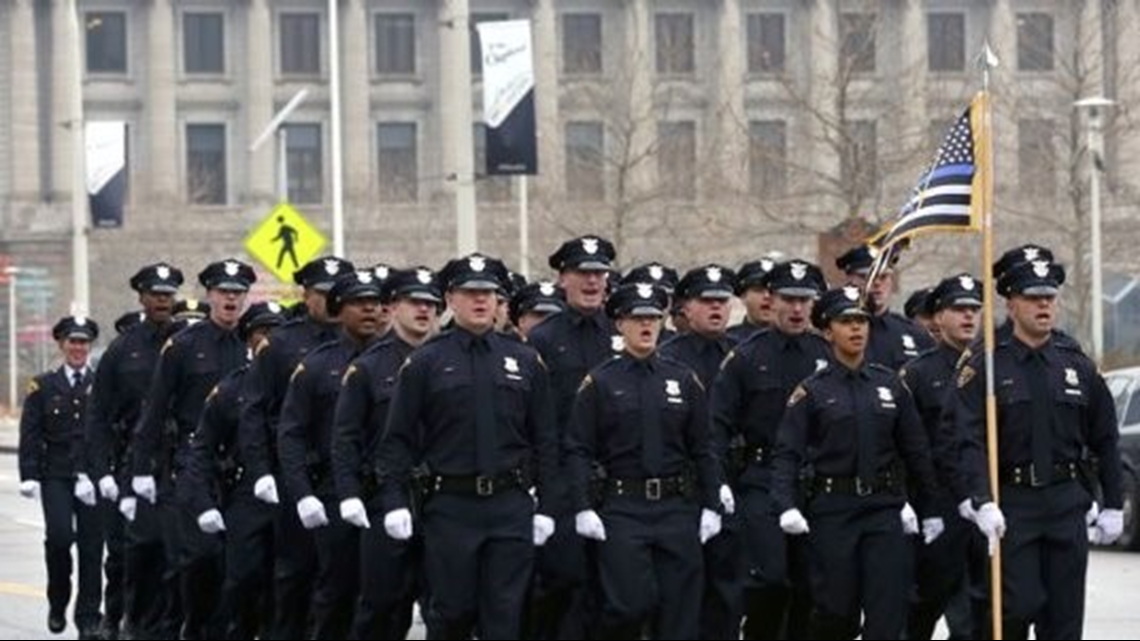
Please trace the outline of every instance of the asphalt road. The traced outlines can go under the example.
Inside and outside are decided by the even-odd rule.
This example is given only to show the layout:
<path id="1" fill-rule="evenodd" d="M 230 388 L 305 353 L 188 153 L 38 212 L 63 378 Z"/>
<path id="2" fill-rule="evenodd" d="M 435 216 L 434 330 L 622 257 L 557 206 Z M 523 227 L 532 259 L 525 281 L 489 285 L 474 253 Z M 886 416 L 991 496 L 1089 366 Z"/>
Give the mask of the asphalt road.
<path id="1" fill-rule="evenodd" d="M 18 481 L 15 455 L 0 453 L 0 639 L 56 639 L 46 631 L 47 602 L 44 596 L 45 574 L 42 558 L 42 520 L 38 502 L 22 499 L 17 493 Z M 1111 550 L 1096 550 L 1091 557 L 1088 583 L 1085 637 L 1092 639 L 1135 639 L 1140 637 L 1140 608 L 1136 605 L 1140 597 L 1140 553 L 1130 553 Z M 69 628 L 63 637 L 76 638 L 75 628 Z M 422 628 L 417 625 L 416 636 L 422 635 Z M 944 627 L 939 632 L 945 635 Z"/>

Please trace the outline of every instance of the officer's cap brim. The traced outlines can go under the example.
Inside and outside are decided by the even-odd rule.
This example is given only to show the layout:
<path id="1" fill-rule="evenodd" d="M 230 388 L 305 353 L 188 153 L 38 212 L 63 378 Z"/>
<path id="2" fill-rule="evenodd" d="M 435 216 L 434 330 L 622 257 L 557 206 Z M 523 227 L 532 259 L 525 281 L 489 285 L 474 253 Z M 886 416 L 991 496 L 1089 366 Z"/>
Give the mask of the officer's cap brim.
<path id="1" fill-rule="evenodd" d="M 784 287 L 773 290 L 773 293 L 790 298 L 801 298 L 814 299 L 819 297 L 819 290 L 813 288 L 799 287 Z"/>
<path id="2" fill-rule="evenodd" d="M 1013 291 L 1013 294 L 1025 296 L 1055 296 L 1059 294 L 1059 288 L 1052 285 L 1042 284 L 1040 285 L 1034 285 Z"/>
<path id="3" fill-rule="evenodd" d="M 455 289 L 473 291 L 497 291 L 501 290 L 501 286 L 499 282 L 488 280 L 483 280 L 475 279 L 456 283 L 451 286 L 451 289 Z"/>

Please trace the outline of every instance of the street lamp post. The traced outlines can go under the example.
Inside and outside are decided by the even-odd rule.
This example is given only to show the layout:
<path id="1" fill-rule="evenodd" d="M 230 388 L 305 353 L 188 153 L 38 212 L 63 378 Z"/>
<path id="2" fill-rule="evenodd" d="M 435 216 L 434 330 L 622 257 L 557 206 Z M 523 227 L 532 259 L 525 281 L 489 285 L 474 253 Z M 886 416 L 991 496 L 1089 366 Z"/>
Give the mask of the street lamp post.
<path id="1" fill-rule="evenodd" d="M 1103 153 L 1103 110 L 1115 103 L 1101 95 L 1077 101 L 1074 105 L 1077 109 L 1087 110 L 1086 128 L 1090 178 L 1090 255 L 1091 289 L 1090 293 L 1092 300 L 1090 317 L 1092 352 L 1093 359 L 1099 364 L 1104 354 L 1103 317 L 1103 287 L 1102 264 L 1101 228 L 1100 175 L 1104 164 Z"/>
<path id="2" fill-rule="evenodd" d="M 17 310 L 17 279 L 20 269 L 14 266 L 4 267 L 4 273 L 8 278 L 9 300 L 8 298 L 9 352 L 9 411 L 14 412 L 18 403 L 18 379 Z"/>

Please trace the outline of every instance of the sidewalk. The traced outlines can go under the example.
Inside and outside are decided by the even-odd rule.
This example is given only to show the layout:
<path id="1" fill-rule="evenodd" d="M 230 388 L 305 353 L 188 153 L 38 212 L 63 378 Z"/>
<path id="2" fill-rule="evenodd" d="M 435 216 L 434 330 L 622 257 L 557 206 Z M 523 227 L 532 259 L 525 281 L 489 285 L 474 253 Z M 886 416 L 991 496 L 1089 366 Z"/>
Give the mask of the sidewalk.
<path id="1" fill-rule="evenodd" d="M 15 453 L 17 450 L 18 442 L 19 424 L 17 419 L 6 417 L 0 417 L 0 453 Z"/>

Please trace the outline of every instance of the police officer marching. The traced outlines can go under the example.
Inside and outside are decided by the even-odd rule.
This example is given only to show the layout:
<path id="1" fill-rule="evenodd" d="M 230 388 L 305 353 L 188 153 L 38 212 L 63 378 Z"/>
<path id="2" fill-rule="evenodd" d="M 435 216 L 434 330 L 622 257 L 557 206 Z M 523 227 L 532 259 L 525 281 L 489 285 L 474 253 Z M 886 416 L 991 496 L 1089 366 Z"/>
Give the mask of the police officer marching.
<path id="1" fill-rule="evenodd" d="M 1055 332 L 1057 296 L 1066 276 L 1063 268 L 1042 251 L 1019 248 L 1006 253 L 995 265 L 998 293 L 1007 299 L 1008 331 L 999 333 L 993 356 L 997 411 L 998 461 L 1001 507 L 996 506 L 987 473 L 984 368 L 981 354 L 974 355 L 959 370 L 952 414 L 965 441 L 963 460 L 969 478 L 975 522 L 993 545 L 1004 535 L 1002 588 L 1004 639 L 1026 639 L 1032 626 L 1037 639 L 1078 639 L 1082 637 L 1089 541 L 1110 544 L 1121 534 L 1123 522 L 1118 430 L 1113 400 L 1094 363 L 1071 340 Z M 1086 531 L 1086 515 L 1092 503 L 1091 487 L 1085 483 L 1094 475 L 1099 483 L 1105 507 Z"/>
<path id="2" fill-rule="evenodd" d="M 78 595 L 73 617 L 81 639 L 99 639 L 103 540 L 101 515 L 96 506 L 96 490 L 88 475 L 87 448 L 84 423 L 91 378 L 89 359 L 91 344 L 98 338 L 99 326 L 87 317 L 71 316 L 60 320 L 52 329 L 52 335 L 59 345 L 64 362 L 61 367 L 36 376 L 30 383 L 21 418 L 19 446 L 20 495 L 41 501 L 45 530 L 45 559 L 47 568 L 48 630 L 59 635 L 66 627 L 66 611 L 72 592 L 72 544 L 78 545 Z"/>
<path id="3" fill-rule="evenodd" d="M 379 455 L 390 403 L 400 368 L 413 351 L 438 332 L 443 296 L 437 274 L 426 267 L 394 271 L 380 289 L 384 302 L 391 310 L 392 330 L 354 360 L 344 374 L 334 416 L 332 455 L 332 468 L 342 519 L 360 529 L 360 594 L 350 639 L 401 639 L 406 637 L 412 623 L 413 605 L 424 593 L 422 535 L 407 541 L 398 541 L 388 536 L 381 527 L 372 528 L 372 522 L 383 523 L 385 512 L 380 485 L 386 476 L 379 465 Z M 409 498 L 414 507 L 418 508 L 418 493 Z"/>
<path id="4" fill-rule="evenodd" d="M 520 337 L 527 339 L 531 330 L 552 315 L 566 310 L 565 292 L 555 283 L 548 281 L 539 281 L 530 283 L 516 291 L 510 300 L 509 313 L 511 324 Z"/>
<path id="5" fill-rule="evenodd" d="M 907 499 L 903 477 L 916 484 L 919 510 L 924 510 L 936 486 L 926 435 L 909 394 L 895 372 L 866 359 L 870 313 L 861 306 L 859 288 L 848 286 L 826 292 L 813 308 L 813 322 L 833 346 L 833 362 L 794 389 L 779 427 L 772 492 L 780 513 L 780 527 L 790 535 L 807 535 L 812 555 L 813 638 L 852 639 L 861 634 L 864 639 L 898 639 L 905 624 L 910 565 L 898 551 L 905 548 L 904 534 L 918 534 L 918 517 Z M 804 465 L 812 470 L 802 512 L 796 503 L 797 488 Z"/>
<path id="6" fill-rule="evenodd" d="M 129 452 L 134 433 L 162 346 L 170 332 L 175 297 L 184 280 L 182 271 L 162 262 L 143 266 L 129 280 L 130 287 L 137 293 L 142 312 L 131 312 L 139 320 L 111 342 L 105 351 L 95 372 L 87 412 L 87 434 L 92 478 L 97 479 L 101 496 L 117 509 L 105 519 L 107 553 L 105 572 L 107 578 L 102 635 L 107 639 L 157 636 L 166 626 L 161 620 L 172 593 L 162 588 L 165 563 L 160 527 L 153 509 L 147 504 L 140 506 L 130 491 Z"/>
<path id="7" fill-rule="evenodd" d="M 772 491 L 772 465 L 778 427 L 791 391 L 804 379 L 827 366 L 832 354 L 827 342 L 811 329 L 812 304 L 827 287 L 822 271 L 815 265 L 799 259 L 778 264 L 767 272 L 761 286 L 770 293 L 773 316 L 771 328 L 752 334 L 728 354 L 711 389 L 710 403 L 714 430 L 728 464 L 739 501 L 738 510 L 744 529 L 744 546 L 741 564 L 747 573 L 742 584 L 745 614 L 744 639 L 781 639 L 786 628 L 788 638 L 808 638 L 807 622 L 810 604 L 804 549 L 790 549 L 794 544 L 779 527 Z"/>
<path id="8" fill-rule="evenodd" d="M 670 311 L 677 307 L 677 318 L 684 318 L 679 299 L 675 297 L 678 284 L 680 280 L 678 272 L 673 268 L 657 262 L 650 262 L 633 268 L 626 272 L 621 278 L 620 284 L 641 283 L 650 283 L 661 289 L 667 294 Z M 664 326 L 661 332 L 659 343 L 663 344 L 678 334 L 677 330 Z M 684 330 L 688 332 L 687 319 L 684 323 Z"/>
<path id="9" fill-rule="evenodd" d="M 345 639 L 350 631 L 358 590 L 358 532 L 340 513 L 326 508 L 337 503 L 331 460 L 334 413 L 342 380 L 351 362 L 379 337 L 382 293 L 379 282 L 372 271 L 358 271 L 340 275 L 327 294 L 328 314 L 339 321 L 341 330 L 338 339 L 321 345 L 304 357 L 290 379 L 278 426 L 277 445 L 281 471 L 289 496 L 295 497 L 295 509 L 303 527 L 314 532 L 318 564 L 312 604 L 315 639 Z"/>
<path id="10" fill-rule="evenodd" d="M 737 272 L 736 294 L 745 306 L 745 316 L 740 323 L 729 329 L 729 334 L 737 344 L 745 340 L 758 331 L 768 327 L 773 320 L 772 295 L 766 284 L 766 275 L 777 265 L 779 252 L 773 252 L 761 259 L 744 263 Z"/>
<path id="11" fill-rule="evenodd" d="M 147 397 L 145 409 L 136 429 L 131 466 L 133 474 L 131 488 L 137 496 L 160 508 L 168 568 L 180 581 L 183 621 L 181 638 L 210 638 L 216 634 L 215 606 L 222 579 L 220 542 L 203 534 L 191 507 L 178 499 L 174 489 L 189 459 L 192 434 L 197 428 L 208 394 L 223 377 L 245 363 L 247 349 L 234 330 L 245 307 L 245 298 L 257 275 L 250 266 L 236 259 L 213 262 L 198 274 L 198 281 L 206 289 L 211 311 L 209 319 L 190 326 L 168 339 L 161 352 Z"/>
<path id="12" fill-rule="evenodd" d="M 620 286 L 607 303 L 607 311 L 616 321 L 626 344 L 622 355 L 595 368 L 583 382 L 576 397 L 568 435 L 567 454 L 577 534 L 596 542 L 597 570 L 601 590 L 600 639 L 638 639 L 647 625 L 653 638 L 694 639 L 699 636 L 703 577 L 701 546 L 720 533 L 722 473 L 713 449 L 704 390 L 692 369 L 657 355 L 658 332 L 668 303 L 665 293 L 647 282 Z M 601 490 L 593 493 L 594 467 L 599 468 Z"/>
<path id="13" fill-rule="evenodd" d="M 385 531 L 396 540 L 408 540 L 414 531 L 409 499 L 413 467 L 426 465 L 426 493 L 421 521 L 424 537 L 426 574 L 431 597 L 425 617 L 434 638 L 468 639 L 476 630 L 481 638 L 519 639 L 524 605 L 534 561 L 534 547 L 543 545 L 554 531 L 554 522 L 547 514 L 547 491 L 556 472 L 558 452 L 546 369 L 536 351 L 494 331 L 497 293 L 504 285 L 508 272 L 499 260 L 475 254 L 449 262 L 440 275 L 456 327 L 430 340 L 410 356 L 401 371 L 390 407 L 380 465 L 384 473 Z"/>

